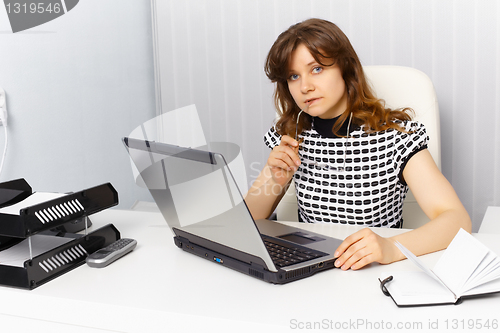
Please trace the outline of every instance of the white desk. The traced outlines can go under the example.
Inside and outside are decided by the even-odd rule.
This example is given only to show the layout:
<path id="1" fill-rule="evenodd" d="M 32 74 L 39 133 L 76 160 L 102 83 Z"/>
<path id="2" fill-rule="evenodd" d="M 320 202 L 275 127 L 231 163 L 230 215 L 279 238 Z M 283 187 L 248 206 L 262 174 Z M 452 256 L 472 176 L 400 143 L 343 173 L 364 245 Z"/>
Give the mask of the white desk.
<path id="1" fill-rule="evenodd" d="M 32 330 L 38 332 L 100 332 L 109 330 L 123 332 L 172 332 L 187 328 L 195 332 L 242 332 L 259 330 L 260 332 L 283 331 L 297 332 L 299 323 L 315 322 L 328 323 L 335 332 L 335 325 L 369 322 L 375 327 L 391 322 L 394 331 L 412 331 L 394 329 L 399 322 L 405 325 L 422 325 L 414 331 L 426 331 L 430 323 L 439 320 L 439 327 L 444 329 L 446 319 L 450 328 L 453 320 L 469 319 L 486 321 L 495 319 L 500 322 L 500 294 L 467 300 L 458 306 L 443 306 L 408 308 L 398 308 L 391 299 L 381 293 L 377 277 L 381 271 L 416 270 L 412 263 L 406 260 L 386 266 L 375 264 L 359 271 L 343 271 L 336 269 L 320 273 L 312 277 L 284 285 L 273 285 L 220 266 L 182 251 L 174 245 L 171 233 L 160 214 L 151 212 L 108 210 L 92 216 L 93 228 L 112 222 L 121 232 L 122 237 L 132 237 L 138 240 L 138 246 L 132 253 L 103 269 L 94 269 L 84 265 L 31 291 L 0 287 L 0 321 L 10 326 L 10 332 Z M 341 238 L 346 236 L 358 228 L 345 226 L 301 225 L 305 228 Z M 476 236 L 496 253 L 500 253 L 500 235 L 480 234 Z M 431 268 L 441 253 L 436 253 L 421 257 Z M 388 236 L 402 231 L 387 229 L 376 229 L 381 235 Z M 365 331 L 361 325 L 354 330 Z"/>

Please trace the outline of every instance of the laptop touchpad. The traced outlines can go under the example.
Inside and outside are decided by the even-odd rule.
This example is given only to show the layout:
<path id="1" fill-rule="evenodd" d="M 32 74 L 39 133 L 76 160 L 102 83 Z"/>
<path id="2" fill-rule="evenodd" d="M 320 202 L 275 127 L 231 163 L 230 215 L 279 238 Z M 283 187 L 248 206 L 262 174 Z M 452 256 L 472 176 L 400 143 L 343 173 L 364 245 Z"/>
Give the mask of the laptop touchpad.
<path id="1" fill-rule="evenodd" d="M 302 232 L 293 232 L 295 233 L 284 234 L 286 235 L 276 236 L 279 238 L 295 243 L 304 245 L 307 244 L 313 243 L 319 241 L 325 240 L 326 239 L 320 237 Z"/>

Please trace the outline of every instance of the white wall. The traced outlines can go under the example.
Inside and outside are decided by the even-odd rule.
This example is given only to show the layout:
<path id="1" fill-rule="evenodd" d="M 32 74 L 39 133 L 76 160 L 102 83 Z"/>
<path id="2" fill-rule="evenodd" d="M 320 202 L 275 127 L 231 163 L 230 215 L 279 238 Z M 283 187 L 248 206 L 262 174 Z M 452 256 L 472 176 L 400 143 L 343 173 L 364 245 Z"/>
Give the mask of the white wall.
<path id="1" fill-rule="evenodd" d="M 9 146 L 5 164 L 0 181 L 24 177 L 32 186 L 35 191 L 49 191 L 64 192 L 80 190 L 110 181 L 119 192 L 121 207 L 130 207 L 137 198 L 149 197 L 135 186 L 127 153 L 120 138 L 127 135 L 139 124 L 155 116 L 153 59 L 152 51 L 150 2 L 133 0 L 83 0 L 68 13 L 52 21 L 24 32 L 12 33 L 4 5 L 0 6 L 0 86 L 7 92 L 7 103 L 9 115 Z M 3 149 L 3 129 L 0 129 L 0 149 Z"/>
<path id="2" fill-rule="evenodd" d="M 274 115 L 272 100 L 272 86 L 264 75 L 263 66 L 267 52 L 279 33 L 292 24 L 310 17 L 325 18 L 338 24 L 348 36 L 365 65 L 400 65 L 414 67 L 426 73 L 434 82 L 441 110 L 442 156 L 442 172 L 450 180 L 473 219 L 473 230 L 477 230 L 488 205 L 500 205 L 500 116 L 500 19 L 500 3 L 495 0 L 335 0 L 210 0 L 194 0 L 184 1 L 156 0 L 159 11 L 158 27 L 160 34 L 158 45 L 162 59 L 160 71 L 162 76 L 169 78 L 161 82 L 162 110 L 166 111 L 193 103 L 197 105 L 209 141 L 229 141 L 241 145 L 251 182 L 267 158 L 269 151 L 262 143 L 262 135 L 271 126 Z"/>
<path id="3" fill-rule="evenodd" d="M 393 64 L 415 67 L 427 73 L 435 84 L 441 110 L 443 172 L 452 183 L 472 217 L 476 231 L 487 205 L 500 205 L 500 113 L 500 19 L 500 3 L 494 0 L 352 0 L 348 1 L 312 0 L 158 0 L 167 10 L 167 19 L 162 23 L 165 34 L 161 40 L 166 49 L 167 65 L 161 69 L 172 79 L 162 83 L 163 111 L 196 103 L 209 141 L 230 141 L 242 146 L 250 182 L 267 159 L 268 151 L 262 143 L 262 136 L 273 121 L 272 88 L 262 70 L 267 51 L 279 33 L 295 22 L 311 17 L 326 18 L 338 24 L 349 37 L 365 65 Z M 119 139 L 141 123 L 155 116 L 155 99 L 150 2 L 145 0 L 81 0 L 74 9 L 56 20 L 20 33 L 12 34 L 4 8 L 0 5 L 0 86 L 6 90 L 10 117 L 10 140 L 6 163 L 0 181 L 23 177 L 38 191 L 74 191 L 109 181 L 118 189 L 122 206 L 128 207 L 137 199 L 149 197 L 133 183 L 128 157 Z M 3 145 L 3 134 L 0 130 L 0 150 Z"/>

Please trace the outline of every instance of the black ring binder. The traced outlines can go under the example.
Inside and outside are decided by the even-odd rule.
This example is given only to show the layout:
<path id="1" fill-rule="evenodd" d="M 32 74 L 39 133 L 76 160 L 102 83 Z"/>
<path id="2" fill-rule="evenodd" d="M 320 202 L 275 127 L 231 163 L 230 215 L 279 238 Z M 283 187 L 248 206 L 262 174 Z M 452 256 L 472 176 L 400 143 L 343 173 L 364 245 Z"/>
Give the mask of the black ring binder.
<path id="1" fill-rule="evenodd" d="M 380 282 L 380 287 L 385 296 L 390 296 L 390 294 L 387 290 L 385 285 L 389 282 L 393 280 L 393 276 L 391 275 Z"/>

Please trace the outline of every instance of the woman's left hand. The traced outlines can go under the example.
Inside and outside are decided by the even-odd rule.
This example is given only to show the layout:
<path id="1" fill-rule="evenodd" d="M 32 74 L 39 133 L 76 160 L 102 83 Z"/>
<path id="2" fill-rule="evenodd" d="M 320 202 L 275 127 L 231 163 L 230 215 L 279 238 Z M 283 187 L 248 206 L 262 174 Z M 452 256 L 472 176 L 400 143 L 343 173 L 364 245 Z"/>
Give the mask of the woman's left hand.
<path id="1" fill-rule="evenodd" d="M 372 262 L 378 262 L 383 264 L 387 264 L 396 261 L 400 259 L 401 253 L 392 240 L 381 237 L 368 228 L 365 228 L 347 237 L 337 249 L 335 252 L 335 257 L 338 258 L 335 263 L 335 267 L 339 267 L 343 270 L 351 269 L 356 270 L 365 266 Z"/>

